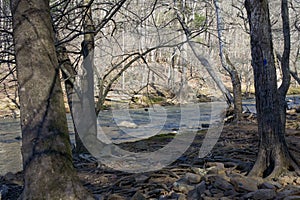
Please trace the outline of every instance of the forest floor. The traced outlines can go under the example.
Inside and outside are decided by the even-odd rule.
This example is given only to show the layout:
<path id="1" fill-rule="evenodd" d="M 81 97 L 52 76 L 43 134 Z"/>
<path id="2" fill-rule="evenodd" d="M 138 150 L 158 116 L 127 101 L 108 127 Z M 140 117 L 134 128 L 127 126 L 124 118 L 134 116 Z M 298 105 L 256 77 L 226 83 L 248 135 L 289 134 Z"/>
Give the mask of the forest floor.
<path id="1" fill-rule="evenodd" d="M 94 194 L 95 198 L 100 200 L 139 200 L 152 199 L 164 200 L 175 199 L 181 200 L 188 199 L 193 200 L 202 199 L 207 200 L 252 199 L 283 199 L 287 200 L 296 199 L 300 199 L 300 177 L 292 173 L 284 174 L 277 179 L 271 180 L 266 180 L 259 178 L 246 177 L 246 175 L 253 165 L 255 161 L 258 148 L 257 124 L 255 119 L 246 118 L 238 123 L 232 123 L 225 125 L 221 135 L 210 155 L 204 158 L 198 158 L 199 148 L 205 135 L 204 130 L 199 132 L 190 148 L 177 160 L 168 166 L 160 170 L 151 172 L 136 174 L 132 174 L 113 170 L 98 164 L 93 158 L 87 155 L 80 155 L 74 156 L 74 164 L 78 172 L 79 178 L 87 189 Z M 286 138 L 290 149 L 297 160 L 300 161 L 300 115 L 295 113 L 288 114 Z M 16 199 L 22 188 L 22 173 L 15 174 L 9 173 L 0 178 L 0 195 L 2 193 L 2 199 Z M 154 137 L 147 140 L 130 143 L 122 144 L 121 147 L 133 151 L 146 151 L 151 150 L 155 147 L 162 146 L 172 140 L 172 137 L 167 136 L 165 137 Z"/>

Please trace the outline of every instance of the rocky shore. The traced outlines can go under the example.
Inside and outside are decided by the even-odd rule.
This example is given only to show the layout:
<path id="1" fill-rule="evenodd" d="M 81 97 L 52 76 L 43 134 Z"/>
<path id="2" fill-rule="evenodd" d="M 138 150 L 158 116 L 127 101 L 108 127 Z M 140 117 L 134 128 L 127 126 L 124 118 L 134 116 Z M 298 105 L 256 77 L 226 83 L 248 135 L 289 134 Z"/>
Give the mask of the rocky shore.
<path id="1" fill-rule="evenodd" d="M 117 171 L 107 167 L 98 162 L 92 157 L 86 154 L 74 155 L 74 164 L 78 172 L 79 178 L 87 189 L 94 195 L 95 199 L 102 200 L 200 200 L 224 200 L 239 199 L 244 200 L 248 199 L 261 200 L 269 199 L 288 200 L 300 199 L 300 177 L 293 173 L 286 173 L 276 179 L 268 180 L 260 178 L 246 176 L 255 161 L 258 148 L 257 126 L 255 119 L 247 120 L 246 119 L 238 124 L 229 124 L 225 126 L 218 142 L 210 155 L 204 158 L 197 158 L 199 147 L 206 132 L 200 131 L 190 148 L 177 160 L 170 165 L 160 170 L 151 172 L 137 174 L 133 174 Z M 0 199 L 16 199 L 22 189 L 22 172 L 15 174 L 9 173 L 0 178 Z M 300 117 L 299 114 L 288 115 L 287 141 L 291 151 L 297 160 L 300 160 L 300 138 L 298 126 Z M 132 151 L 150 151 L 155 147 L 162 145 L 172 139 L 171 137 L 160 137 L 147 140 L 123 144 L 119 146 Z"/>

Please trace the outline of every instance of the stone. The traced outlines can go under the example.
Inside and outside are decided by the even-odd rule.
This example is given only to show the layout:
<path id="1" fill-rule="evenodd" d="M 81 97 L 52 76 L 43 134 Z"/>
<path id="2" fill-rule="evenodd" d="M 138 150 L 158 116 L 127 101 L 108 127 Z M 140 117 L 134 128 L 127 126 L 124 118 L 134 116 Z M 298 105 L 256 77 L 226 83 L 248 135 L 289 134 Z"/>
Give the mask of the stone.
<path id="1" fill-rule="evenodd" d="M 196 186 L 197 193 L 201 196 L 201 194 L 203 194 L 204 193 L 206 189 L 206 185 L 205 181 L 200 181 L 202 182 L 197 185 Z"/>
<path id="2" fill-rule="evenodd" d="M 174 193 L 174 191 L 171 195 L 172 200 L 173 199 L 180 200 L 187 200 L 187 199 L 186 195 L 178 193 Z"/>
<path id="3" fill-rule="evenodd" d="M 119 126 L 129 128 L 136 128 L 139 126 L 135 124 L 135 123 L 127 121 L 122 121 L 122 122 L 117 125 Z"/>
<path id="4" fill-rule="evenodd" d="M 252 198 L 255 200 L 271 200 L 275 198 L 276 196 L 276 192 L 272 189 L 260 189 L 254 192 L 253 193 Z"/>
<path id="5" fill-rule="evenodd" d="M 185 177 L 188 181 L 189 183 L 194 184 L 200 183 L 201 179 L 201 176 L 197 174 L 190 173 L 186 173 Z"/>
<path id="6" fill-rule="evenodd" d="M 220 200 L 233 200 L 227 197 L 221 197 Z"/>
<path id="7" fill-rule="evenodd" d="M 203 196 L 203 200 L 219 200 L 219 198 L 215 197 L 209 197 L 205 196 L 204 198 Z"/>
<path id="8" fill-rule="evenodd" d="M 187 200 L 187 199 L 186 195 L 182 194 L 178 194 L 177 200 Z"/>
<path id="9" fill-rule="evenodd" d="M 224 194 L 223 192 L 224 196 L 228 197 L 229 196 L 236 196 L 237 194 L 238 193 L 234 190 L 226 190 L 225 192 L 224 190 Z"/>
<path id="10" fill-rule="evenodd" d="M 173 187 L 174 191 L 180 192 L 184 194 L 187 194 L 195 188 L 194 186 L 191 186 L 187 184 L 179 182 L 175 182 L 174 184 L 173 182 Z"/>
<path id="11" fill-rule="evenodd" d="M 270 182 L 265 182 L 261 184 L 257 187 L 260 189 L 271 189 L 275 190 L 276 188 L 276 186 Z"/>
<path id="12" fill-rule="evenodd" d="M 223 163 L 217 162 L 208 162 L 207 164 L 206 162 L 206 167 L 213 167 L 214 166 L 219 169 L 225 169 L 225 167 Z"/>
<path id="13" fill-rule="evenodd" d="M 103 200 L 103 196 L 102 196 L 99 194 L 95 194 L 94 197 L 95 200 Z"/>
<path id="14" fill-rule="evenodd" d="M 290 176 L 281 176 L 283 177 L 279 177 L 278 180 L 279 183 L 284 186 L 291 184 L 294 182 L 295 178 Z"/>
<path id="15" fill-rule="evenodd" d="M 195 174 L 200 174 L 198 175 L 203 176 L 207 174 L 207 170 L 200 168 L 193 167 L 191 168 L 192 170 Z"/>
<path id="16" fill-rule="evenodd" d="M 142 175 L 138 175 L 136 176 L 135 177 L 135 181 L 138 182 L 144 182 L 148 180 L 149 178 L 149 176 Z"/>
<path id="17" fill-rule="evenodd" d="M 276 188 L 277 189 L 281 189 L 283 186 L 279 183 L 275 181 L 272 181 L 269 183 L 273 184 Z"/>
<path id="18" fill-rule="evenodd" d="M 143 194 L 138 191 L 137 191 L 131 199 L 132 200 L 146 200 L 146 198 Z"/>
<path id="19" fill-rule="evenodd" d="M 211 188 L 213 189 L 210 189 L 211 194 L 214 196 L 217 194 L 218 194 L 222 193 L 222 197 L 223 195 L 223 191 L 219 189 L 215 188 Z"/>
<path id="20" fill-rule="evenodd" d="M 196 188 L 193 190 L 189 191 L 189 193 L 187 195 L 187 199 L 190 200 L 200 199 L 201 195 L 199 194 L 198 193 Z"/>
<path id="21" fill-rule="evenodd" d="M 294 115 L 298 112 L 297 111 L 294 107 L 293 109 L 290 109 L 285 112 L 289 115 Z"/>
<path id="22" fill-rule="evenodd" d="M 215 162 L 211 163 L 207 163 L 206 166 L 208 167 L 207 170 L 208 171 L 207 174 L 217 174 L 224 175 L 225 173 L 225 168 L 223 163 Z"/>
<path id="23" fill-rule="evenodd" d="M 230 181 L 234 186 L 235 190 L 239 192 L 252 192 L 258 190 L 258 184 L 257 180 L 249 177 L 239 176 L 233 176 L 235 177 L 231 177 Z"/>
<path id="24" fill-rule="evenodd" d="M 288 186 L 284 188 L 284 189 L 277 193 L 277 199 L 282 199 L 288 196 L 296 196 L 300 194 L 300 186 L 296 187 L 298 186 Z"/>
<path id="25" fill-rule="evenodd" d="M 217 176 L 215 182 L 214 180 L 213 186 L 224 191 L 229 190 L 230 190 L 234 189 L 233 185 L 225 180 L 224 178 Z"/>
<path id="26" fill-rule="evenodd" d="M 210 191 L 211 190 L 205 190 L 203 194 L 206 196 L 211 197 L 212 195 Z"/>
<path id="27" fill-rule="evenodd" d="M 296 195 L 298 196 L 289 196 L 284 198 L 283 200 L 299 200 L 300 199 L 300 195 Z"/>
<path id="28" fill-rule="evenodd" d="M 108 198 L 108 200 L 127 200 L 125 198 L 117 194 L 111 194 Z"/>
<path id="29" fill-rule="evenodd" d="M 300 185 L 300 177 L 298 177 L 295 179 L 295 183 L 299 185 Z"/>

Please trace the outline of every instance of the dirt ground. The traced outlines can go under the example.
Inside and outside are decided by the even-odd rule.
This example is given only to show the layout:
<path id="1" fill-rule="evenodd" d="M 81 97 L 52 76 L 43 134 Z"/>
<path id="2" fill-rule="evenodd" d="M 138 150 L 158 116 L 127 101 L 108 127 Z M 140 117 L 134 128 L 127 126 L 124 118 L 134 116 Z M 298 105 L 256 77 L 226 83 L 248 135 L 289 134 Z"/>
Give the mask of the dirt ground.
<path id="1" fill-rule="evenodd" d="M 113 170 L 100 164 L 92 157 L 88 155 L 78 155 L 74 156 L 74 165 L 78 171 L 78 175 L 83 184 L 90 192 L 94 194 L 95 199 L 122 200 L 129 200 L 157 199 L 161 200 L 174 199 L 178 199 L 182 200 L 187 199 L 220 199 L 224 200 L 229 199 L 300 199 L 300 178 L 296 175 L 284 175 L 280 178 L 276 180 L 268 181 L 258 178 L 251 178 L 245 176 L 255 162 L 258 145 L 257 124 L 255 118 L 246 118 L 238 123 L 233 123 L 225 125 L 220 138 L 211 153 L 204 158 L 198 158 L 199 149 L 206 132 L 201 130 L 190 147 L 183 155 L 170 165 L 158 171 L 149 172 L 141 174 L 132 174 Z M 286 137 L 290 150 L 297 160 L 300 161 L 300 115 L 295 113 L 288 114 Z M 2 187 L 2 199 L 16 199 L 22 188 L 22 173 L 14 174 L 9 173 L 0 178 L 0 195 Z M 119 145 L 123 148 L 132 151 L 149 151 L 162 146 L 172 140 L 172 135 L 162 137 L 155 137 L 148 140 L 124 144 Z"/>

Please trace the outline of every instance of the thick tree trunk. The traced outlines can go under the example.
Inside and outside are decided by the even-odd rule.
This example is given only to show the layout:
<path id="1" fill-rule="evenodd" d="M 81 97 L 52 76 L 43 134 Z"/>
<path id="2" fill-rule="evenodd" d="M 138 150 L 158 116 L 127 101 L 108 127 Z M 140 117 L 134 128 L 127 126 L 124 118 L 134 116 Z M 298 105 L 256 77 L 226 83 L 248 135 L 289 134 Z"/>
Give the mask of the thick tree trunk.
<path id="1" fill-rule="evenodd" d="M 50 15 L 49 1 L 45 0 L 12 0 L 11 4 L 13 19 L 14 43 L 15 45 L 19 88 L 22 134 L 22 149 L 24 176 L 24 188 L 21 199 L 91 199 L 90 196 L 80 184 L 72 164 L 72 157 L 62 93 L 59 77 L 59 69 L 54 44 L 53 30 Z"/>
<path id="2" fill-rule="evenodd" d="M 282 110 L 282 98 L 278 95 L 282 95 L 277 89 L 277 81 L 273 49 L 270 20 L 269 15 L 268 0 L 246 0 L 245 5 L 247 12 L 250 25 L 251 41 L 251 45 L 252 65 L 254 72 L 256 103 L 259 138 L 259 151 L 257 160 L 252 170 L 249 174 L 251 176 L 259 176 L 271 178 L 276 177 L 286 170 L 292 169 L 297 169 L 297 165 L 290 155 L 285 139 L 285 122 L 282 118 L 281 114 Z"/>

